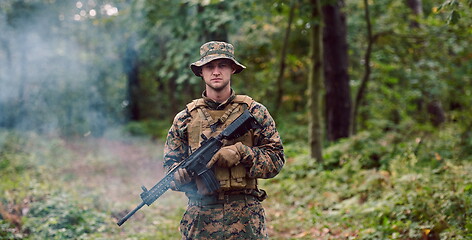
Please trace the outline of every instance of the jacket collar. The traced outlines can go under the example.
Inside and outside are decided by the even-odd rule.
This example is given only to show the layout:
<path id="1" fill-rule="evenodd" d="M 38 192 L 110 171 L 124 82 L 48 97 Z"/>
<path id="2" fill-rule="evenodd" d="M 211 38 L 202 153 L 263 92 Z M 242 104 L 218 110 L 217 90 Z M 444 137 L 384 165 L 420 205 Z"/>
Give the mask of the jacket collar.
<path id="1" fill-rule="evenodd" d="M 211 109 L 214 110 L 220 110 L 224 109 L 227 105 L 233 101 L 236 96 L 236 95 L 233 89 L 231 89 L 231 94 L 229 98 L 225 101 L 221 103 L 216 102 L 206 96 L 206 91 L 203 91 L 202 96 L 206 105 Z"/>

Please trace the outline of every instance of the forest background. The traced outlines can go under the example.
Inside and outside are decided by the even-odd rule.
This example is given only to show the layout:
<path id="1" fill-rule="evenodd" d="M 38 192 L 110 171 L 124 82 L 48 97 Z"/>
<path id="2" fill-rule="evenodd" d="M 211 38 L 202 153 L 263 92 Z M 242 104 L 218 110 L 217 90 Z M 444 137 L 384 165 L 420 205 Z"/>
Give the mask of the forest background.
<path id="1" fill-rule="evenodd" d="M 269 233 L 273 239 L 472 239 L 472 128 L 471 101 L 472 97 L 471 0 L 324 0 L 270 0 L 266 1 L 182 0 L 165 1 L 135 0 L 1 0 L 0 5 L 0 239 L 175 239 L 179 236 L 177 227 L 186 204 L 181 194 L 168 192 L 153 205 L 144 208 L 121 228 L 114 225 L 117 220 L 139 203 L 139 185 L 153 186 L 162 176 L 162 145 L 174 115 L 193 99 L 199 97 L 204 88 L 201 79 L 192 75 L 188 65 L 199 58 L 199 46 L 208 40 L 225 40 L 234 44 L 236 57 L 248 68 L 233 78 L 232 85 L 238 94 L 247 94 L 267 106 L 275 119 L 284 142 L 287 164 L 276 178 L 260 182 L 270 197 L 265 202 Z"/>

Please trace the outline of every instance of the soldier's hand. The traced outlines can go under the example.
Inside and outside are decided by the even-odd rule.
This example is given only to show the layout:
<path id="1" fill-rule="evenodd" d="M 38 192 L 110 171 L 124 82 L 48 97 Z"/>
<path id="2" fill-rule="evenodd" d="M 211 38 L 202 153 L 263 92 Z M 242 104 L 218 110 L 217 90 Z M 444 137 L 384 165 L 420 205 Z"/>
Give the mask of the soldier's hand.
<path id="1" fill-rule="evenodd" d="M 239 163 L 241 159 L 241 155 L 236 145 L 230 145 L 222 148 L 216 153 L 208 163 L 206 167 L 210 168 L 215 164 L 220 167 L 225 167 L 227 168 L 232 167 L 238 164 L 240 164 Z"/>
<path id="2" fill-rule="evenodd" d="M 190 182 L 191 181 L 191 177 L 189 173 L 186 169 L 182 168 L 179 168 L 174 174 L 174 179 L 170 184 L 171 189 L 175 190 L 179 189 L 179 187 Z"/>

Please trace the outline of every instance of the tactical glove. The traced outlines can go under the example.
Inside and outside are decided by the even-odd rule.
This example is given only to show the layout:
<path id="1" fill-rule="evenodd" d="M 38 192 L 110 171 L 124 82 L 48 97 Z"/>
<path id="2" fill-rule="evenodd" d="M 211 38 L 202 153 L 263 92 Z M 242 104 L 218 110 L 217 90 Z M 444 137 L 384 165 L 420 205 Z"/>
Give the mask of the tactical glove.
<path id="1" fill-rule="evenodd" d="M 235 166 L 239 164 L 241 160 L 241 154 L 239 150 L 242 146 L 245 146 L 240 142 L 238 142 L 238 143 L 221 148 L 212 158 L 207 164 L 207 168 L 211 168 L 216 162 L 216 166 L 228 168 Z"/>

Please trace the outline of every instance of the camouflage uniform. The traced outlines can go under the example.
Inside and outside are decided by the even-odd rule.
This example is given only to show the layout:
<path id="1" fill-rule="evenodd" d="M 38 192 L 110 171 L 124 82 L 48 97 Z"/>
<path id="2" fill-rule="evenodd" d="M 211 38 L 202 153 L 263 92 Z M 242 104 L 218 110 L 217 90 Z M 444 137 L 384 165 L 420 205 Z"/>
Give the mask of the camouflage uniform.
<path id="1" fill-rule="evenodd" d="M 180 224 L 180 229 L 183 239 L 268 239 L 267 232 L 265 226 L 265 214 L 260 202 L 265 198 L 265 192 L 260 189 L 242 189 L 237 194 L 224 192 L 214 195 L 204 196 L 197 193 L 197 185 L 194 180 L 180 188 L 189 198 L 189 204 Z M 262 104 L 254 101 L 247 109 L 257 120 L 263 128 L 254 130 L 253 135 L 253 146 L 248 148 L 242 155 L 241 164 L 245 166 L 248 178 L 271 178 L 278 174 L 285 162 L 282 143 L 273 120 L 268 111 Z M 186 109 L 177 114 L 169 131 L 164 151 L 164 166 L 168 168 L 175 163 L 183 160 L 188 157 L 190 151 L 188 127 L 192 120 L 191 113 Z M 234 100 L 234 90 L 232 95 L 225 103 L 217 103 L 202 95 L 207 108 L 216 110 L 224 108 Z"/>

